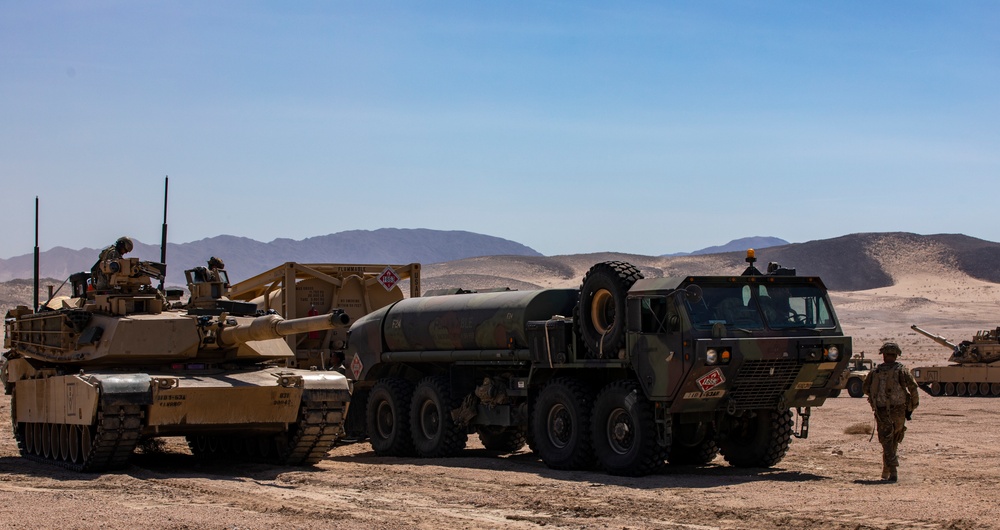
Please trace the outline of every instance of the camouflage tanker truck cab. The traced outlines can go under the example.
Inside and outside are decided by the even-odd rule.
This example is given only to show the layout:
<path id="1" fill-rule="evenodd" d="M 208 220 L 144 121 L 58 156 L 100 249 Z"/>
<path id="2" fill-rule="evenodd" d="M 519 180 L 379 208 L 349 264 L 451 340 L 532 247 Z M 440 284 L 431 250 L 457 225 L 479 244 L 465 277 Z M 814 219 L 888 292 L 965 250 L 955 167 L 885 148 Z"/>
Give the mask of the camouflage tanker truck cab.
<path id="1" fill-rule="evenodd" d="M 625 262 L 603 262 L 589 269 L 579 290 L 565 289 L 459 294 L 404 300 L 362 318 L 350 328 L 348 348 L 348 375 L 356 380 L 347 430 L 368 434 L 376 454 L 434 457 L 456 454 L 474 431 L 487 449 L 506 452 L 518 450 L 527 442 L 548 466 L 558 469 L 583 469 L 596 463 L 614 475 L 645 475 L 667 464 L 702 464 L 721 454 L 734 466 L 771 467 L 784 457 L 793 435 L 807 436 L 810 407 L 822 405 L 850 357 L 851 339 L 843 335 L 822 281 L 776 267 L 761 275 L 752 264 L 743 275 L 644 279 L 637 268 Z M 800 414 L 801 427 L 794 433 L 793 408 Z"/>
<path id="2" fill-rule="evenodd" d="M 628 357 L 642 387 L 648 398 L 667 403 L 673 413 L 726 409 L 754 409 L 762 405 L 800 407 L 822 404 L 833 374 L 842 371 L 851 340 L 843 335 L 820 279 L 789 276 L 739 276 L 727 278 L 710 277 L 664 278 L 637 281 L 628 294 Z"/>

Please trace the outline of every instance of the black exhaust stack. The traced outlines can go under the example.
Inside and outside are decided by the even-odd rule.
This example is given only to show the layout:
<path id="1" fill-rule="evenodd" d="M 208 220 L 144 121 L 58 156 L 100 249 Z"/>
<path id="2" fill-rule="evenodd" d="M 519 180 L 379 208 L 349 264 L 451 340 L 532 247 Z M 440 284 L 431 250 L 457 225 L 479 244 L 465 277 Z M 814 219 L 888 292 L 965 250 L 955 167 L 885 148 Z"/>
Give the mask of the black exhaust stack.
<path id="1" fill-rule="evenodd" d="M 161 238 L 161 250 L 160 261 L 163 265 L 163 275 L 160 281 L 159 288 L 160 292 L 164 291 L 164 285 L 166 274 L 166 257 L 167 235 L 167 204 L 168 194 L 169 176 L 165 177 L 164 199 L 163 220 Z"/>
<path id="2" fill-rule="evenodd" d="M 34 258 L 34 267 L 33 271 L 34 275 L 33 288 L 33 307 L 35 312 L 38 312 L 39 308 L 39 265 L 40 257 L 38 240 L 39 242 L 39 200 L 36 195 L 35 222 L 35 235 Z"/>

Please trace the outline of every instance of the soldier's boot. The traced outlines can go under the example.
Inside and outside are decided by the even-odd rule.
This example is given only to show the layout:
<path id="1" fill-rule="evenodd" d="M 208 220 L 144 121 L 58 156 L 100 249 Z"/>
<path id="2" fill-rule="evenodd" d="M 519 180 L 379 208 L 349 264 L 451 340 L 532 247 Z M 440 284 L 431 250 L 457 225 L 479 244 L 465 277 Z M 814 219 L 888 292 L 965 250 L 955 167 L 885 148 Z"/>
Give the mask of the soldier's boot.
<path id="1" fill-rule="evenodd" d="M 883 466 L 881 478 L 883 480 L 888 480 L 890 477 L 890 469 L 888 465 L 884 464 Z"/>
<path id="2" fill-rule="evenodd" d="M 897 482 L 898 478 L 897 470 L 897 466 L 889 466 L 889 472 L 888 481 L 891 482 Z"/>

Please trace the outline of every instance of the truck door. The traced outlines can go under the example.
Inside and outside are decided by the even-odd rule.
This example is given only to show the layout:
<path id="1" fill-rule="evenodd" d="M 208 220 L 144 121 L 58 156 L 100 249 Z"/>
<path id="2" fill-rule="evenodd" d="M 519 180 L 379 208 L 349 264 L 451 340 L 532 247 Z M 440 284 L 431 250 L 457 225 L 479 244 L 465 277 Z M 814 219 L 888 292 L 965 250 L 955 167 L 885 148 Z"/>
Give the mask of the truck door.
<path id="1" fill-rule="evenodd" d="M 630 297 L 628 303 L 629 309 L 628 351 L 631 363 L 647 396 L 654 399 L 669 399 L 676 393 L 692 360 L 684 357 L 681 315 L 677 310 L 673 297 L 661 296 Z"/>

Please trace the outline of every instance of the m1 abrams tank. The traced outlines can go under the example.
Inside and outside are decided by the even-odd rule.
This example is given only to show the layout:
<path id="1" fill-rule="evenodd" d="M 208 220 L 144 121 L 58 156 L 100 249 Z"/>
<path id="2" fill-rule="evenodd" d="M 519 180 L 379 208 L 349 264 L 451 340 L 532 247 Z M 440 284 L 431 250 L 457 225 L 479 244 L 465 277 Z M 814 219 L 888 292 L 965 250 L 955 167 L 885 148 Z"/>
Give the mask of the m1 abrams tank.
<path id="1" fill-rule="evenodd" d="M 915 367 L 912 371 L 918 386 L 932 396 L 983 396 L 996 397 L 1000 396 L 1000 328 L 977 332 L 971 341 L 963 341 L 956 345 L 945 338 L 912 325 L 910 328 L 953 351 L 948 361 L 953 364 L 946 366 Z"/>
<path id="2" fill-rule="evenodd" d="M 6 393 L 12 395 L 11 412 L 14 435 L 22 456 L 53 462 L 78 471 L 101 471 L 125 466 L 139 441 L 156 437 L 185 436 L 195 456 L 228 457 L 290 465 L 315 463 L 331 449 L 341 428 L 349 400 L 347 379 L 339 373 L 290 369 L 284 365 L 295 358 L 282 336 L 347 326 L 349 319 L 342 311 L 287 321 L 276 315 L 256 316 L 256 306 L 225 299 L 226 270 L 199 268 L 186 271 L 192 298 L 186 307 L 179 303 L 181 292 L 163 292 L 151 286 L 151 279 L 163 279 L 165 266 L 132 258 L 118 258 L 98 264 L 110 280 L 106 289 L 94 290 L 90 272 L 71 275 L 74 296 L 35 312 L 23 305 L 9 312 L 5 321 L 4 364 L 0 372 Z"/>

